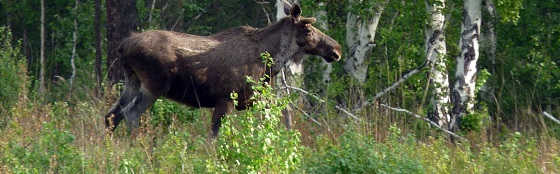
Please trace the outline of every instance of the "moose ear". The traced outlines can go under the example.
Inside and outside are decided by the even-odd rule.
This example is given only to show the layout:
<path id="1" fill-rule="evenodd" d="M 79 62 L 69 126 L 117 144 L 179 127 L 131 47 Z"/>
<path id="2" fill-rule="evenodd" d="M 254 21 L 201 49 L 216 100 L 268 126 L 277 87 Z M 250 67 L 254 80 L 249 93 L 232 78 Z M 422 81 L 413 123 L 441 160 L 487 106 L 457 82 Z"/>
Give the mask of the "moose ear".
<path id="1" fill-rule="evenodd" d="M 295 4 L 297 5 L 294 5 L 291 9 L 291 13 L 290 11 L 291 16 L 297 19 L 299 19 L 300 15 L 301 15 L 302 11 L 299 5 Z"/>

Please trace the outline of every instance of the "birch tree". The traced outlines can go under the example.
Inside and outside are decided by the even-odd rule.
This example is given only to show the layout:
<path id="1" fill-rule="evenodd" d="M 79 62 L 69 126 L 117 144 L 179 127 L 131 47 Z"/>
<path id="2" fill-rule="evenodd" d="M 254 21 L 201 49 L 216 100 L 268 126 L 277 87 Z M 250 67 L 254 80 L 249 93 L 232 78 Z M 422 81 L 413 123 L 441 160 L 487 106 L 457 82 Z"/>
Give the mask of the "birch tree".
<path id="1" fill-rule="evenodd" d="M 96 86 L 96 93 L 97 95 L 101 94 L 102 88 L 101 84 L 102 82 L 102 71 L 101 67 L 102 61 L 101 37 L 101 0 L 95 0 L 95 17 L 94 22 L 95 42 L 95 54 L 96 52 L 95 59 L 95 73 L 97 85 Z"/>
<path id="2" fill-rule="evenodd" d="M 431 101 L 433 109 L 431 114 L 440 127 L 441 126 L 448 124 L 450 120 L 449 111 L 450 102 L 449 93 L 449 86 L 446 62 L 445 58 L 447 53 L 445 40 L 444 29 L 445 18 L 443 11 L 445 8 L 445 0 L 435 0 L 431 1 L 427 1 L 427 10 L 430 15 L 429 22 L 429 27 L 426 32 L 426 49 L 434 49 L 432 50 L 426 50 L 426 53 L 433 51 L 432 54 L 428 55 L 427 59 L 431 66 L 431 71 L 430 82 L 433 89 L 432 92 L 432 99 Z"/>
<path id="3" fill-rule="evenodd" d="M 367 74 L 367 70 L 368 66 L 366 60 L 368 57 L 370 51 L 374 46 L 374 41 L 379 21 L 382 15 L 385 6 L 388 2 L 388 0 L 376 3 L 375 7 L 368 7 L 367 11 L 371 10 L 372 15 L 358 13 L 356 9 L 361 9 L 356 7 L 366 4 L 370 4 L 361 0 L 357 2 L 354 0 L 350 0 L 350 10 L 347 15 L 346 28 L 346 43 L 348 46 L 348 57 L 345 61 L 344 69 L 355 79 L 361 83 L 365 82 Z"/>
<path id="4" fill-rule="evenodd" d="M 70 79 L 69 99 L 70 98 L 71 98 L 73 90 L 74 78 L 75 80 L 76 72 L 76 68 L 75 61 L 76 53 L 77 39 L 78 25 L 77 21 L 78 17 L 78 10 L 79 0 L 75 0 L 74 15 L 75 15 L 73 23 L 74 27 L 73 36 L 73 42 L 71 58 L 70 60 L 72 69 L 72 73 Z"/>
<path id="5" fill-rule="evenodd" d="M 41 39 L 40 54 L 40 66 L 41 64 L 40 73 L 40 81 L 39 92 L 40 94 L 44 94 L 45 90 L 45 45 L 45 7 L 44 0 L 41 0 L 41 24 L 40 35 Z"/>
<path id="6" fill-rule="evenodd" d="M 458 130 L 459 126 L 456 121 L 473 111 L 475 95 L 475 90 L 477 67 L 477 63 L 479 56 L 479 41 L 481 21 L 481 0 L 465 0 L 464 4 L 463 21 L 461 27 L 461 33 L 459 47 L 461 50 L 460 54 L 456 59 L 456 66 L 455 83 L 452 90 L 452 97 L 453 109 L 452 111 L 453 121 L 450 125 L 453 130 Z"/>

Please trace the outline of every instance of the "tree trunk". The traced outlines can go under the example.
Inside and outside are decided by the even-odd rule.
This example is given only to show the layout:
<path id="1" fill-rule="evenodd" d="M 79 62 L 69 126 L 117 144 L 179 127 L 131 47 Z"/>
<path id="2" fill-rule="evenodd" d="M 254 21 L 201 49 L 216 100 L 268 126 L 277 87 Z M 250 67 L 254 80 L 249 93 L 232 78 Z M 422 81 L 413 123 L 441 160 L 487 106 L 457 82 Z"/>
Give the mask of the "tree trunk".
<path id="1" fill-rule="evenodd" d="M 459 48 L 462 50 L 456 60 L 456 66 L 455 83 L 452 92 L 452 97 L 453 109 L 452 111 L 453 121 L 450 125 L 453 130 L 457 131 L 460 126 L 458 122 L 463 117 L 473 112 L 475 94 L 475 90 L 477 67 L 477 61 L 479 57 L 479 41 L 481 21 L 481 0 L 464 0 L 464 6 L 463 21 L 461 31 L 461 36 L 459 44 Z"/>
<path id="2" fill-rule="evenodd" d="M 40 54 L 40 64 L 41 66 L 40 71 L 40 79 L 39 94 L 44 94 L 45 92 L 45 46 L 45 7 L 44 0 L 41 0 L 41 31 L 40 35 L 41 39 Z"/>
<path id="3" fill-rule="evenodd" d="M 121 40 L 129 36 L 131 32 L 137 30 L 137 17 L 136 0 L 106 0 L 107 16 L 107 38 L 108 42 L 107 49 L 107 61 L 108 77 L 111 85 L 112 85 L 123 79 L 123 75 L 122 66 L 119 60 L 118 53 L 118 47 Z"/>
<path id="4" fill-rule="evenodd" d="M 95 17 L 94 21 L 95 39 L 95 48 L 96 52 L 95 63 L 95 73 L 97 86 L 96 87 L 96 96 L 100 96 L 102 92 L 102 86 L 101 86 L 103 78 L 102 77 L 102 71 L 101 67 L 102 61 L 101 37 L 101 7 L 101 0 L 95 0 Z"/>
<path id="5" fill-rule="evenodd" d="M 347 15 L 346 28 L 346 43 L 349 47 L 348 53 L 348 57 L 345 61 L 344 69 L 356 80 L 361 83 L 365 82 L 367 74 L 367 70 L 368 66 L 366 60 L 368 58 L 370 50 L 375 46 L 374 41 L 377 28 L 380 19 L 384 10 L 385 5 L 389 2 L 386 0 L 381 2 L 373 9 L 373 13 L 374 13 L 372 17 L 360 16 L 349 11 Z M 354 2 L 351 0 L 350 7 Z"/>
<path id="6" fill-rule="evenodd" d="M 427 49 L 433 49 L 433 53 L 427 59 L 431 66 L 431 71 L 430 82 L 433 89 L 431 102 L 433 107 L 430 115 L 439 126 L 446 126 L 450 122 L 449 109 L 450 105 L 449 86 L 446 62 L 445 58 L 447 53 L 446 48 L 444 29 L 445 18 L 443 11 L 445 8 L 445 0 L 429 1 L 432 3 L 427 5 L 428 14 L 431 14 L 429 24 L 430 28 L 426 30 L 427 35 L 426 39 Z M 426 53 L 427 53 L 431 50 L 427 50 Z"/>
<path id="7" fill-rule="evenodd" d="M 491 74 L 495 74 L 495 68 L 496 62 L 495 57 L 496 59 L 496 46 L 497 38 L 495 30 L 495 26 L 497 22 L 496 10 L 494 5 L 493 0 L 484 0 L 485 4 L 485 7 L 489 15 L 490 19 L 487 23 L 486 21 L 487 27 L 487 35 L 486 33 L 488 48 L 488 57 L 490 58 L 492 66 L 491 69 Z"/>
<path id="8" fill-rule="evenodd" d="M 148 26 L 149 28 L 152 27 L 152 20 L 153 12 L 155 8 L 156 0 L 152 0 L 152 1 L 149 13 L 148 22 Z"/>
<path id="9" fill-rule="evenodd" d="M 75 15 L 76 15 L 73 22 L 74 22 L 73 41 L 72 53 L 70 62 L 71 60 L 72 73 L 70 79 L 69 95 L 69 99 L 71 99 L 72 95 L 73 89 L 74 80 L 76 75 L 76 68 L 75 61 L 76 53 L 77 39 L 78 25 L 77 21 L 78 17 L 78 10 L 79 0 L 75 0 L 75 8 L 74 6 Z"/>

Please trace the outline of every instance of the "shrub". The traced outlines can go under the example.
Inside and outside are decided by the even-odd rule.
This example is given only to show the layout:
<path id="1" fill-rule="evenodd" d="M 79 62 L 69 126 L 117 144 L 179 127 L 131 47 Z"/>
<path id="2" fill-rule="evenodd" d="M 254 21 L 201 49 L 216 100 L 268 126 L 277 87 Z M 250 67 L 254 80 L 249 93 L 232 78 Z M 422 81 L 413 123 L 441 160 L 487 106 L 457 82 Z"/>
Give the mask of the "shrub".
<path id="1" fill-rule="evenodd" d="M 400 130 L 396 128 L 392 127 L 392 133 L 389 140 L 385 143 L 376 143 L 372 137 L 367 137 L 350 130 L 344 133 L 339 139 L 340 144 L 333 144 L 321 145 L 326 147 L 318 149 L 317 153 L 312 151 L 313 155 L 306 161 L 305 169 L 307 173 L 423 173 L 424 171 L 419 159 L 415 159 L 409 152 L 414 151 L 414 138 L 410 137 L 403 141 L 399 140 L 400 136 Z"/>
<path id="2" fill-rule="evenodd" d="M 4 116 L 5 115 L 11 115 L 10 112 L 11 108 L 17 103 L 19 97 L 25 97 L 25 94 L 21 94 L 26 91 L 27 81 L 27 72 L 25 60 L 20 52 L 19 48 L 21 44 L 19 42 L 15 42 L 15 45 L 12 44 L 13 41 L 11 33 L 6 27 L 0 27 L 0 115 L 4 115 L 0 119 L 0 128 L 3 128 L 8 121 L 10 117 Z"/>
<path id="3" fill-rule="evenodd" d="M 0 157 L 2 162 L 11 168 L 13 173 L 80 173 L 84 164 L 82 157 L 77 148 L 75 148 L 72 144 L 75 138 L 70 132 L 57 129 L 53 121 L 44 123 L 40 134 L 36 141 L 33 141 L 29 144 L 23 144 L 15 142 L 10 142 L 4 152 L 5 154 Z"/>
<path id="4" fill-rule="evenodd" d="M 176 122 L 182 124 L 191 122 L 200 115 L 200 111 L 197 109 L 189 107 L 185 107 L 185 106 L 169 100 L 165 99 L 158 99 L 154 104 L 150 110 L 151 117 L 149 123 L 153 126 L 160 126 L 167 127 L 171 125 L 172 123 Z"/>
<path id="5" fill-rule="evenodd" d="M 217 161 L 209 163 L 208 168 L 210 172 L 223 173 L 291 173 L 300 167 L 302 152 L 299 139 L 300 135 L 297 131 L 285 129 L 281 124 L 280 118 L 289 101 L 289 98 L 277 98 L 271 86 L 264 82 L 264 78 L 255 81 L 248 78 L 249 83 L 253 83 L 253 87 L 254 93 L 251 99 L 254 101 L 252 106 L 242 113 L 238 114 L 229 115 L 223 119 L 222 127 L 220 130 L 220 136 L 217 141 Z M 271 61 L 266 57 L 271 55 L 265 53 L 262 56 L 265 61 Z M 237 100 L 237 93 L 232 93 L 232 99 Z"/>

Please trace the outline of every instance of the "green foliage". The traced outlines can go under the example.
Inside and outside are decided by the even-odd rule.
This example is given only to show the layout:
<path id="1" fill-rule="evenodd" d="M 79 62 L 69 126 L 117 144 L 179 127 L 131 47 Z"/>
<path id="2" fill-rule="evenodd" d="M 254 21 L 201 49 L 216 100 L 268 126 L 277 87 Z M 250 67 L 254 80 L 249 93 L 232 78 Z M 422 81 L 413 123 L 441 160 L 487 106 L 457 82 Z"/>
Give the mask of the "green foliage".
<path id="1" fill-rule="evenodd" d="M 475 112 L 477 113 L 472 113 L 467 115 L 463 117 L 459 120 L 460 126 L 460 130 L 465 132 L 474 131 L 481 131 L 483 127 L 483 120 L 487 119 L 488 117 L 487 113 L 479 112 Z"/>
<path id="2" fill-rule="evenodd" d="M 15 142 L 10 142 L 4 152 L 4 155 L 0 156 L 2 162 L 10 167 L 14 173 L 48 173 L 52 172 L 59 173 L 78 173 L 82 171 L 84 163 L 82 156 L 77 149 L 72 144 L 75 138 L 73 134 L 67 131 L 56 128 L 54 122 L 48 122 L 43 124 L 43 127 L 40 131 L 39 137 L 29 145 L 20 144 Z"/>
<path id="3" fill-rule="evenodd" d="M 424 173 L 424 169 L 419 159 L 410 154 L 410 150 L 413 150 L 414 139 L 410 138 L 403 142 L 400 140 L 401 134 L 399 128 L 391 127 L 392 132 L 387 143 L 378 143 L 371 137 L 361 135 L 352 131 L 345 132 L 338 140 L 339 144 L 328 144 L 324 145 L 312 156 L 310 160 L 306 162 L 306 172 L 311 173 Z"/>
<path id="4" fill-rule="evenodd" d="M 4 115 L 0 119 L 0 128 L 4 127 L 10 118 L 10 110 L 18 101 L 20 96 L 24 96 L 28 86 L 27 77 L 26 61 L 25 60 L 20 52 L 21 42 L 13 40 L 12 34 L 7 27 L 0 27 L 0 99 L 0 115 Z"/>
<path id="5" fill-rule="evenodd" d="M 496 0 L 496 9 L 501 18 L 501 22 L 506 22 L 517 23 L 520 17 L 520 11 L 523 7 L 523 0 Z"/>
<path id="6" fill-rule="evenodd" d="M 151 116 L 149 121 L 150 125 L 155 126 L 169 127 L 172 124 L 183 124 L 192 122 L 196 118 L 200 115 L 200 110 L 193 108 L 184 106 L 184 105 L 165 99 L 158 99 L 153 105 L 149 112 Z"/>

